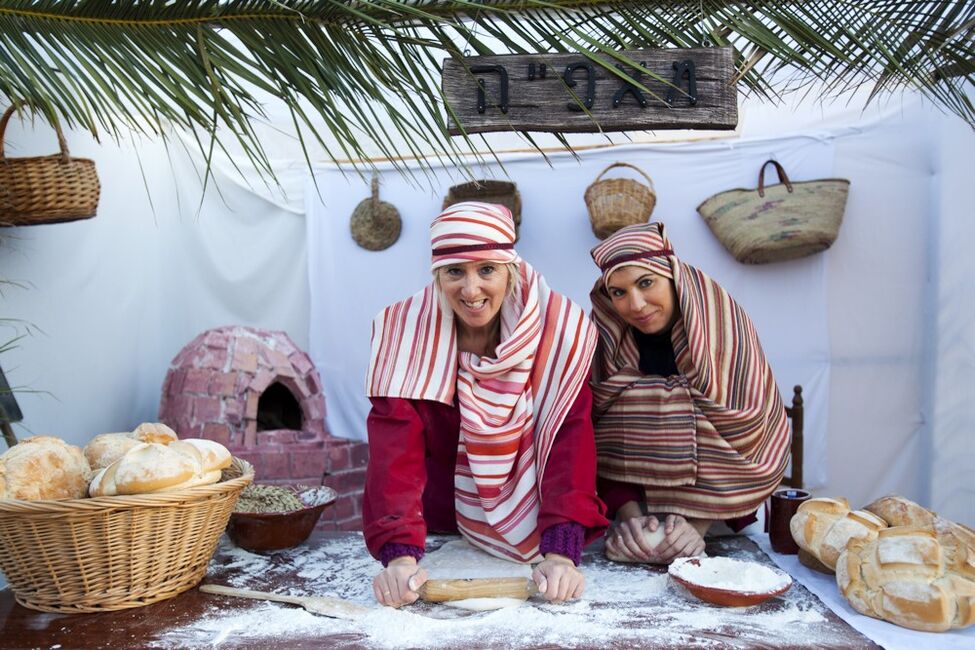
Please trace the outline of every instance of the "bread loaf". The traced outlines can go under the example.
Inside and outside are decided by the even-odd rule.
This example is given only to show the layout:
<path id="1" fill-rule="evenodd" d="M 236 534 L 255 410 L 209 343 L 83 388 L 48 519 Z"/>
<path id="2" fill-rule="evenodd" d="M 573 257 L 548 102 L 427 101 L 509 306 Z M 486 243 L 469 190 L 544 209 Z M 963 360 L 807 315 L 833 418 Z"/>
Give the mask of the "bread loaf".
<path id="1" fill-rule="evenodd" d="M 889 526 L 933 527 L 937 515 L 912 501 L 898 495 L 889 495 L 880 498 L 863 508 L 875 514 L 885 520 Z"/>
<path id="2" fill-rule="evenodd" d="M 798 546 L 813 556 L 830 569 L 835 569 L 840 554 L 851 540 L 868 540 L 875 539 L 879 531 L 887 527 L 886 521 L 865 510 L 851 511 L 845 497 L 811 499 L 801 504 L 790 522 L 790 530 Z"/>
<path id="3" fill-rule="evenodd" d="M 174 487 L 189 481 L 201 473 L 201 466 L 199 462 L 165 445 L 154 443 L 140 443 L 108 467 L 92 481 L 89 492 L 93 497 L 152 493 Z"/>
<path id="4" fill-rule="evenodd" d="M 152 443 L 168 444 L 177 440 L 178 436 L 171 428 L 164 424 L 160 423 L 141 423 L 131 434 L 132 437 L 141 442 Z"/>
<path id="5" fill-rule="evenodd" d="M 124 433 L 106 433 L 95 436 L 84 448 L 84 454 L 93 472 L 109 466 L 133 447 L 141 443 L 128 432 Z"/>
<path id="6" fill-rule="evenodd" d="M 38 436 L 23 440 L 6 451 L 0 458 L 0 499 L 22 499 L 26 500 L 80 498 L 85 496 L 91 473 L 90 467 L 81 449 L 58 438 L 47 436 Z"/>
<path id="7" fill-rule="evenodd" d="M 968 626 L 975 622 L 975 536 L 970 529 L 935 518 L 931 527 L 897 526 L 881 530 L 873 540 L 853 540 L 839 556 L 836 567 L 836 578 L 839 589 L 854 608 L 861 613 L 913 629 L 933 632 Z"/>

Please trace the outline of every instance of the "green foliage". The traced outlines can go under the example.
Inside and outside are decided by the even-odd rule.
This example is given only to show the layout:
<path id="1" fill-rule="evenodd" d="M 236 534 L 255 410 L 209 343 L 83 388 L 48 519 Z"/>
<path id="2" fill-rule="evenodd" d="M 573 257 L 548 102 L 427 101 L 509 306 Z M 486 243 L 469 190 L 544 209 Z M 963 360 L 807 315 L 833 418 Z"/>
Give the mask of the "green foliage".
<path id="1" fill-rule="evenodd" d="M 872 83 L 873 95 L 900 87 L 916 88 L 975 126 L 975 112 L 967 94 L 975 72 L 975 9 L 972 2 L 844 1 L 790 2 L 615 2 L 331 0 L 0 0 L 0 90 L 9 100 L 24 99 L 39 112 L 95 134 L 103 130 L 117 138 L 123 128 L 164 136 L 166 122 L 208 134 L 198 142 L 209 160 L 213 148 L 235 138 L 259 171 L 274 175 L 252 124 L 266 118 L 258 93 L 268 93 L 286 102 L 308 158 L 304 137 L 314 137 L 332 159 L 361 159 L 376 150 L 393 160 L 434 151 L 457 163 L 473 143 L 445 136 L 446 107 L 438 84 L 442 58 L 460 56 L 466 48 L 477 54 L 542 52 L 614 52 L 627 47 L 689 47 L 709 44 L 734 46 L 742 89 L 770 98 L 820 79 L 835 93 Z M 771 81 L 783 67 L 796 72 L 783 83 Z M 314 125 L 323 123 L 333 138 L 326 138 Z"/>

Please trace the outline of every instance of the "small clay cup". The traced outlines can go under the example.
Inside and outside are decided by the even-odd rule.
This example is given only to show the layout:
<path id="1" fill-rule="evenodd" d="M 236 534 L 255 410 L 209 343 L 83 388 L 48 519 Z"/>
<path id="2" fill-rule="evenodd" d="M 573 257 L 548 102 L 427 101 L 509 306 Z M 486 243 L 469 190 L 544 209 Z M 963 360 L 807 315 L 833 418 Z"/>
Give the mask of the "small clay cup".
<path id="1" fill-rule="evenodd" d="M 771 495 L 771 508 L 769 526 L 769 537 L 772 550 L 778 553 L 796 555 L 799 549 L 791 533 L 790 522 L 801 504 L 812 497 L 808 491 L 792 488 L 778 490 Z"/>

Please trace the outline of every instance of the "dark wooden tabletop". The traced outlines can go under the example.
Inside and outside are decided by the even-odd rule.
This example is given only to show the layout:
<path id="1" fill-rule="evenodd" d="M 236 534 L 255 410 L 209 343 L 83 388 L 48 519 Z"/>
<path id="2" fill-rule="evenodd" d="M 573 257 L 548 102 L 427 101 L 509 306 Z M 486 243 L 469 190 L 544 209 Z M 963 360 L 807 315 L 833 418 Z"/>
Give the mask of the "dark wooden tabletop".
<path id="1" fill-rule="evenodd" d="M 666 568 L 615 564 L 605 560 L 597 544 L 583 558 L 588 587 L 582 600 L 562 606 L 533 601 L 518 608 L 493 612 L 461 612 L 438 604 L 420 603 L 398 611 L 378 607 L 355 622 L 316 616 L 290 605 L 212 595 L 193 589 L 167 601 L 138 608 L 105 613 L 61 615 L 34 611 L 16 604 L 10 589 L 0 592 L 0 648 L 215 648 L 476 648 L 608 648 L 621 647 L 670 648 L 877 648 L 797 582 L 786 594 L 747 608 L 723 608 L 703 603 L 666 577 Z M 358 533 L 320 533 L 296 549 L 265 555 L 246 553 L 223 537 L 203 582 L 295 595 L 328 595 L 374 606 L 369 582 L 380 566 L 369 558 Z M 771 561 L 752 541 L 742 536 L 709 540 L 707 554 L 757 561 L 772 566 Z M 435 548 L 450 538 L 432 536 L 428 548 Z"/>

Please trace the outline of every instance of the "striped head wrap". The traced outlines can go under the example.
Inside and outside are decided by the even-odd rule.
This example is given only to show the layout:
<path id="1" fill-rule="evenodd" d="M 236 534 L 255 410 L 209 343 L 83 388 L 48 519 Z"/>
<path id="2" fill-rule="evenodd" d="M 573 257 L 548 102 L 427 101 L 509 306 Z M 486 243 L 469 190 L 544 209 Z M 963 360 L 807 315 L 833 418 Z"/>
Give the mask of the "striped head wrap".
<path id="1" fill-rule="evenodd" d="M 486 260 L 502 263 L 518 262 L 520 258 L 514 248 L 516 236 L 514 221 L 507 207 L 496 204 L 477 202 L 464 202 L 451 205 L 433 220 L 430 228 L 431 240 L 431 271 L 447 265 Z"/>
<path id="2" fill-rule="evenodd" d="M 752 321 L 731 296 L 711 278 L 674 256 L 662 224 L 653 223 L 623 228 L 591 251 L 602 272 L 590 294 L 599 339 L 591 379 L 593 394 L 598 473 L 605 478 L 643 485 L 649 509 L 708 519 L 728 519 L 753 513 L 778 484 L 786 467 L 790 433 L 781 398 Z M 679 375 L 668 377 L 644 375 L 639 371 L 639 351 L 631 328 L 617 312 L 604 287 L 611 272 L 628 264 L 642 266 L 671 279 L 675 287 L 680 315 L 670 331 Z"/>
<path id="3" fill-rule="evenodd" d="M 658 275 L 669 279 L 673 278 L 671 257 L 676 260 L 671 244 L 664 231 L 664 225 L 660 223 L 645 223 L 624 227 L 592 249 L 591 256 L 602 272 L 602 279 L 604 286 L 613 272 L 624 266 L 633 265 L 648 269 Z"/>
<path id="4" fill-rule="evenodd" d="M 505 298 L 501 308 L 500 341 L 493 358 L 458 351 L 453 313 L 435 281 L 414 296 L 389 306 L 373 320 L 371 360 L 365 388 L 368 396 L 431 400 L 458 405 L 461 425 L 455 474 L 455 505 L 458 529 L 470 543 L 494 555 L 522 561 L 537 559 L 540 534 L 538 523 L 540 488 L 553 442 L 588 375 L 596 340 L 595 329 L 582 308 L 549 288 L 545 280 L 510 248 L 451 249 L 514 241 L 514 229 L 507 209 L 489 204 L 468 203 L 452 206 L 437 218 L 432 227 L 433 267 L 482 259 L 519 263 L 517 289 Z"/>

